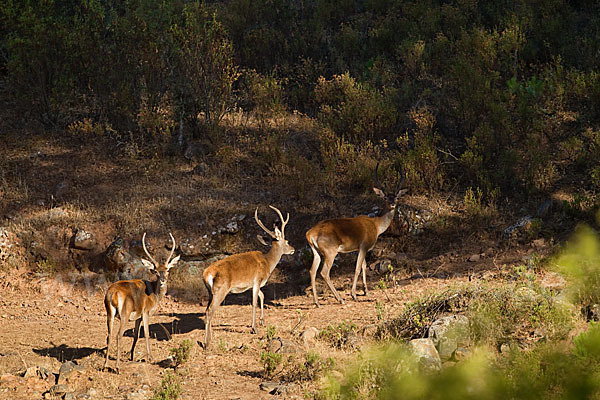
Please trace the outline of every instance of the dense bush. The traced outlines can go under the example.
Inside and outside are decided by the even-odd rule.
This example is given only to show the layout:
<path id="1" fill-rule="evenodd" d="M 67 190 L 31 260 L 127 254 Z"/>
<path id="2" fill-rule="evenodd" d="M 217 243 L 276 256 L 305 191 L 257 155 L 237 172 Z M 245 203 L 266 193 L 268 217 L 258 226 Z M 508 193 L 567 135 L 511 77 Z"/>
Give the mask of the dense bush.
<path id="1" fill-rule="evenodd" d="M 597 232 L 586 226 L 580 226 L 577 231 L 572 240 L 566 244 L 562 251 L 553 261 L 554 267 L 568 279 L 569 285 L 567 292 L 574 303 L 582 307 L 589 307 L 600 304 L 600 238 Z"/>
<path id="2" fill-rule="evenodd" d="M 600 104 L 600 79 L 596 67 L 600 61 L 600 13 L 596 2 L 569 2 L 565 0 L 518 1 L 493 3 L 402 0 L 349 1 L 304 1 L 236 0 L 221 2 L 128 0 L 123 2 L 88 0 L 83 2 L 10 0 L 0 5 L 2 65 L 0 69 L 16 111 L 60 128 L 82 121 L 122 137 L 163 146 L 177 136 L 180 144 L 186 135 L 202 135 L 217 144 L 223 129 L 219 125 L 224 115 L 237 106 L 256 115 L 264 129 L 266 119 L 285 110 L 298 110 L 320 120 L 327 146 L 351 145 L 353 154 L 369 152 L 362 146 L 385 148 L 384 158 L 406 167 L 414 191 L 432 191 L 458 183 L 482 189 L 484 199 L 498 192 L 534 195 L 551 191 L 571 168 L 585 176 L 585 188 L 597 191 L 600 186 L 600 164 L 597 135 Z M 322 158 L 337 151 L 330 147 L 322 152 Z M 370 158 L 360 164 L 371 165 Z"/>
<path id="3" fill-rule="evenodd" d="M 116 3 L 90 0 L 83 2 L 48 1 L 44 2 L 12 1 L 6 3 L 0 8 L 4 28 L 8 31 L 2 42 L 2 49 L 7 56 L 6 71 L 11 93 L 20 109 L 47 124 L 60 127 L 87 119 L 110 126 L 119 135 L 127 137 L 133 132 L 158 141 L 167 140 L 188 122 L 194 129 L 199 117 L 210 126 L 216 123 L 235 105 L 233 85 L 239 75 L 233 61 L 231 44 L 215 14 L 201 3 L 157 2 L 146 0 L 133 0 Z"/>
<path id="4" fill-rule="evenodd" d="M 498 357 L 487 349 L 481 348 L 467 360 L 433 373 L 422 369 L 403 346 L 395 344 L 380 346 L 364 351 L 344 369 L 342 379 L 330 376 L 319 397 L 325 399 L 503 399 L 571 399 L 596 398 L 600 392 L 598 381 L 598 352 L 600 344 L 600 328 L 596 325 L 591 325 L 588 330 L 576 337 L 572 347 L 556 344 L 540 343 L 527 352 L 511 352 L 507 355 Z"/>
<path id="5" fill-rule="evenodd" d="M 426 336 L 429 328 L 436 319 L 448 313 L 460 313 L 469 316 L 471 336 L 476 343 L 497 346 L 503 343 L 517 342 L 523 340 L 538 340 L 542 338 L 549 340 L 563 340 L 573 325 L 572 309 L 567 305 L 559 301 L 546 291 L 536 287 L 532 288 L 522 284 L 507 284 L 502 286 L 494 287 L 481 286 L 477 287 L 469 286 L 431 294 L 409 303 L 400 315 L 380 326 L 377 333 L 378 338 L 412 339 Z"/>

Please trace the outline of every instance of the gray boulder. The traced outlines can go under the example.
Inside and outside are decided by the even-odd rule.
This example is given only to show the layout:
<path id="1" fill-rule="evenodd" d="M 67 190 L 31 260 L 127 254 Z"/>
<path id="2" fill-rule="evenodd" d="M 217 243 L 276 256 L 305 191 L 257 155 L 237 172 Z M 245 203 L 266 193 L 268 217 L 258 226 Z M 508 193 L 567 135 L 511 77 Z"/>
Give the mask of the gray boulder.
<path id="1" fill-rule="evenodd" d="M 460 315 L 451 315 L 440 318 L 433 322 L 428 332 L 428 336 L 433 342 L 439 354 L 440 358 L 444 361 L 452 359 L 455 353 L 458 348 L 466 348 L 470 345 L 469 326 L 469 322 L 466 316 Z"/>
<path id="2" fill-rule="evenodd" d="M 440 357 L 436 348 L 433 342 L 430 338 L 424 338 L 420 339 L 414 339 L 409 342 L 409 346 L 412 352 L 418 360 L 421 367 L 426 370 L 433 370 L 435 371 L 440 370 L 442 365 Z"/>

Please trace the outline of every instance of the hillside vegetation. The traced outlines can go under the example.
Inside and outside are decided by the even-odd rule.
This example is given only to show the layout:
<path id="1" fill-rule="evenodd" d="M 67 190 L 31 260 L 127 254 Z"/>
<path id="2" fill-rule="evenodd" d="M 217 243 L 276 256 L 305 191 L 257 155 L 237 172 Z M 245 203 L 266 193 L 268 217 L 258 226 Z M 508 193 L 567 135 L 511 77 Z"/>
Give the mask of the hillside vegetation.
<path id="1" fill-rule="evenodd" d="M 62 362 L 74 360 L 83 368 L 69 383 L 74 394 L 129 399 L 137 393 L 158 398 L 271 398 L 257 384 L 275 380 L 283 398 L 339 399 L 452 398 L 494 399 L 595 398 L 600 394 L 598 360 L 600 341 L 598 204 L 600 181 L 600 3 L 592 1 L 293 0 L 164 1 L 142 0 L 5 0 L 0 6 L 0 285 L 0 325 L 12 333 L 0 337 L 0 393 L 13 393 L 15 398 L 36 398 L 27 390 L 50 389 L 45 379 L 33 384 L 20 374 L 34 364 L 58 371 Z M 125 364 L 121 376 L 100 370 L 106 336 L 102 295 L 115 276 L 104 264 L 108 247 L 121 242 L 132 251 L 144 232 L 159 255 L 169 231 L 176 237 L 181 261 L 171 274 L 163 311 L 153 323 L 151 345 L 162 362 Z M 265 287 L 267 325 L 251 336 L 247 328 L 250 296 L 229 296 L 217 317 L 215 350 L 200 349 L 206 296 L 200 270 L 221 256 L 262 248 L 256 240 L 255 209 L 268 227 L 275 219 L 270 203 L 291 216 L 285 235 L 297 252 L 283 259 Z M 324 307 L 313 310 L 308 277 L 312 256 L 305 239 L 306 230 L 322 219 L 379 212 L 382 207 L 371 190 L 377 177 L 389 195 L 401 184 L 408 188 L 395 223 L 380 237 L 368 260 L 370 295 L 351 301 L 348 293 L 357 253 L 338 256 L 331 275 L 347 303 L 342 307 L 321 285 Z M 457 348 L 435 372 L 416 362 L 405 343 L 428 337 L 434 321 L 449 315 L 466 318 L 468 346 Z M 73 245 L 79 231 L 93 238 L 86 249 Z M 80 337 L 82 322 L 91 334 Z M 29 341 L 13 338 L 28 331 Z M 280 352 L 286 345 L 299 351 Z"/>
<path id="2" fill-rule="evenodd" d="M 317 122 L 318 146 L 286 155 L 286 164 L 308 180 L 316 168 L 326 174 L 315 179 L 361 183 L 361 171 L 375 159 L 387 160 L 399 170 L 402 165 L 413 191 L 428 192 L 452 188 L 456 183 L 479 188 L 486 202 L 503 196 L 547 194 L 570 182 L 576 173 L 578 189 L 595 192 L 600 184 L 598 111 L 600 107 L 599 46 L 600 7 L 595 1 L 571 2 L 559 0 L 496 2 L 458 1 L 305 1 L 235 0 L 224 2 L 87 1 L 81 2 L 57 1 L 32 2 L 11 0 L 1 5 L 3 98 L 13 115 L 13 126 L 31 125 L 35 120 L 47 128 L 90 139 L 105 135 L 131 145 L 145 156 L 161 157 L 171 151 L 181 154 L 186 143 L 200 141 L 209 154 L 223 152 L 225 131 L 241 127 L 231 119 L 243 112 L 242 121 L 252 117 L 254 134 L 276 147 L 266 161 L 289 149 L 280 147 L 293 132 L 268 123 L 290 112 L 304 113 Z"/>

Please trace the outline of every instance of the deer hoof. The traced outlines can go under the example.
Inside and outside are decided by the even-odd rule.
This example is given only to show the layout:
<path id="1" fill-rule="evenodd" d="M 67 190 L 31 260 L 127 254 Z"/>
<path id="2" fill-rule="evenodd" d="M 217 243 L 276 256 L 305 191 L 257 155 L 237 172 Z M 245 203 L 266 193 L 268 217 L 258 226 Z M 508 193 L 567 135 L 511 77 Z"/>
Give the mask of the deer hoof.
<path id="1" fill-rule="evenodd" d="M 253 327 L 252 326 L 250 333 L 252 334 L 256 334 L 257 332 L 255 328 Z"/>

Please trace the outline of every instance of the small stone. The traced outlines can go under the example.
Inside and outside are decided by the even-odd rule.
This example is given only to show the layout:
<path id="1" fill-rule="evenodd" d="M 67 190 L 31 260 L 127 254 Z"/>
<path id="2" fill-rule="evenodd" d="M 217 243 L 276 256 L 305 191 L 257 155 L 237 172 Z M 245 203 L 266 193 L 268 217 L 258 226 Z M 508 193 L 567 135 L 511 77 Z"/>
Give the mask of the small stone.
<path id="1" fill-rule="evenodd" d="M 315 340 L 319 333 L 318 329 L 314 327 L 310 327 L 305 330 L 300 336 L 304 343 L 305 347 L 309 347 L 310 345 L 314 344 Z"/>
<path id="2" fill-rule="evenodd" d="M 148 394 L 145 390 L 139 389 L 138 391 L 129 393 L 126 396 L 126 400 L 145 400 L 148 398 Z"/>
<path id="3" fill-rule="evenodd" d="M 458 361 L 462 361 L 466 359 L 471 355 L 471 351 L 467 348 L 463 347 L 458 347 L 455 351 L 453 357 L 454 360 Z"/>
<path id="4" fill-rule="evenodd" d="M 15 375 L 6 373 L 8 374 L 4 374 L 0 375 L 0 382 L 4 382 L 6 383 L 13 382 L 17 380 L 17 378 Z"/>
<path id="5" fill-rule="evenodd" d="M 479 262 L 481 258 L 481 255 L 479 254 L 474 254 L 470 256 L 468 260 L 470 262 Z"/>
<path id="6" fill-rule="evenodd" d="M 420 364 L 424 369 L 429 370 L 440 370 L 442 365 L 440 357 L 436 349 L 432 340 L 428 338 L 423 338 L 421 339 L 414 339 L 409 342 L 410 347 L 413 353 L 418 359 Z"/>
<path id="7" fill-rule="evenodd" d="M 544 238 L 540 238 L 540 239 L 533 240 L 532 245 L 535 248 L 542 248 L 546 247 L 546 242 Z"/>
<path id="8" fill-rule="evenodd" d="M 38 372 L 37 370 L 38 376 L 42 379 L 48 379 L 52 374 L 52 378 L 54 378 L 53 374 L 46 368 L 44 367 L 38 367 Z"/>
<path id="9" fill-rule="evenodd" d="M 450 315 L 442 317 L 433 322 L 428 331 L 428 335 L 432 340 L 436 348 L 441 359 L 445 361 L 450 360 L 458 347 L 464 347 L 470 344 L 469 329 L 469 319 L 463 315 Z"/>
<path id="10" fill-rule="evenodd" d="M 92 234 L 82 229 L 78 229 L 71 241 L 72 247 L 77 249 L 84 250 L 89 250 L 93 249 L 96 245 L 96 241 L 92 235 Z"/>
<path id="11" fill-rule="evenodd" d="M 510 344 L 506 343 L 502 343 L 500 347 L 500 353 L 505 354 L 509 353 L 511 349 L 511 348 Z"/>
<path id="12" fill-rule="evenodd" d="M 265 382 L 261 382 L 259 386 L 261 390 L 266 391 L 270 393 L 274 390 L 276 389 L 279 384 L 279 383 L 276 382 L 266 381 Z"/>
<path id="13" fill-rule="evenodd" d="M 297 346 L 292 342 L 288 340 L 279 337 L 271 340 L 267 346 L 267 350 L 274 353 L 289 354 L 293 354 L 298 352 Z"/>
<path id="14" fill-rule="evenodd" d="M 69 392 L 65 394 L 63 398 L 65 400 L 72 400 L 76 399 L 75 393 L 73 392 Z"/>
<path id="15" fill-rule="evenodd" d="M 176 359 L 172 356 L 174 355 L 170 355 L 159 363 L 159 365 L 163 368 L 173 368 L 177 366 L 177 364 Z"/>
<path id="16" fill-rule="evenodd" d="M 30 367 L 26 369 L 22 376 L 26 379 L 34 377 L 37 377 L 38 367 Z"/>
<path id="17" fill-rule="evenodd" d="M 70 392 L 68 385 L 64 384 L 56 384 L 49 389 L 48 392 L 49 393 L 53 395 L 59 395 L 64 394 Z"/>
<path id="18" fill-rule="evenodd" d="M 84 367 L 78 365 L 71 361 L 67 361 L 61 365 L 59 372 L 59 375 L 57 383 L 60 384 L 65 383 L 72 374 L 74 372 L 82 372 L 84 369 Z"/>

